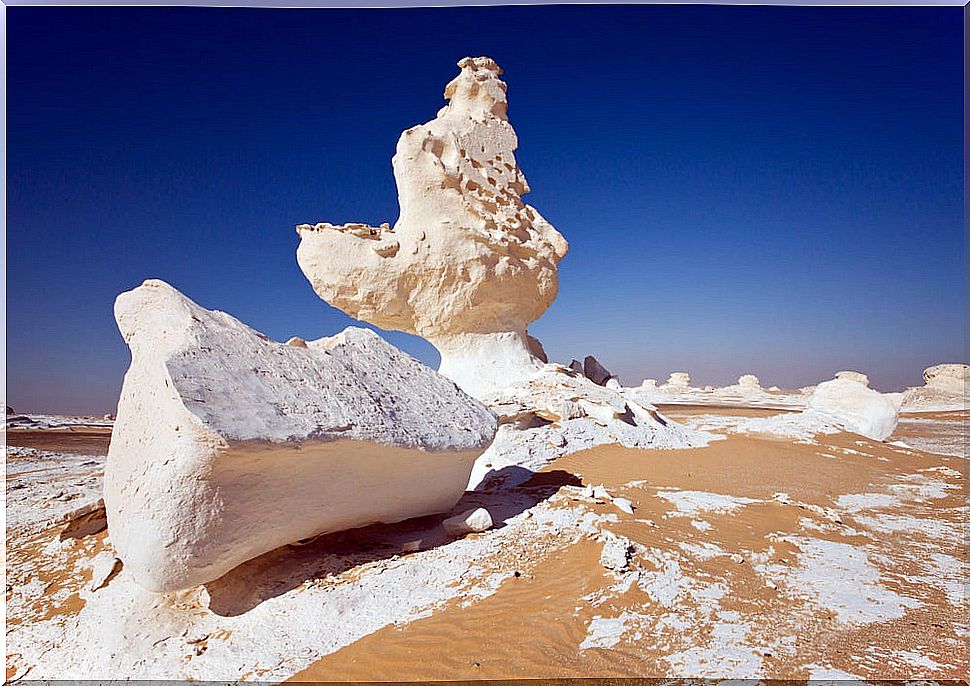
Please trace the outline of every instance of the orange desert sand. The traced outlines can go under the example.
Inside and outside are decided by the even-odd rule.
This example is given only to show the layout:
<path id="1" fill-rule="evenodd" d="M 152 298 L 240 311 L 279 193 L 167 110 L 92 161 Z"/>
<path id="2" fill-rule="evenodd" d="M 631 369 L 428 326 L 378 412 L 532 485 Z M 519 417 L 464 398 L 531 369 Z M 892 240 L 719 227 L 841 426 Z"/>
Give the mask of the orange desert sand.
<path id="1" fill-rule="evenodd" d="M 603 446 L 563 456 L 514 489 L 512 500 L 490 502 L 488 494 L 469 492 L 450 514 L 485 504 L 495 519 L 494 530 L 466 536 L 461 543 L 494 539 L 449 582 L 456 592 L 408 617 L 390 621 L 343 645 L 308 647 L 292 680 L 388 680 L 603 676 L 754 676 L 784 678 L 961 678 L 967 673 L 966 530 L 966 459 L 914 449 L 911 444 L 961 436 L 965 448 L 970 412 L 902 415 L 898 432 L 884 443 L 845 433 L 818 435 L 809 441 L 730 432 L 728 419 L 779 414 L 778 410 L 671 406 L 658 408 L 669 418 L 713 430 L 720 438 L 697 449 L 645 450 Z M 115 585 L 121 564 L 113 556 L 101 512 L 60 513 L 19 526 L 11 513 L 34 472 L 58 468 L 38 456 L 60 453 L 66 477 L 51 503 L 59 503 L 81 479 L 99 477 L 103 462 L 105 429 L 10 431 L 7 457 L 7 645 L 20 634 L 39 644 L 70 630 L 90 599 Z M 440 535 L 441 515 L 332 534 L 265 554 L 205 587 L 205 597 L 189 592 L 156 600 L 170 612 L 215 616 L 223 628 L 198 635 L 166 636 L 147 652 L 164 660 L 153 673 L 185 673 L 180 667 L 220 653 L 207 678 L 286 678 L 279 670 L 241 669 L 247 661 L 245 636 L 234 649 L 234 626 L 261 605 L 311 586 L 353 586 L 384 572 L 441 553 L 458 543 Z M 7 679 L 31 678 L 33 657 L 15 649 L 7 654 Z M 535 523 L 532 533 L 502 538 L 502 530 Z M 178 661 L 161 647 L 177 643 Z M 631 501 L 634 513 L 623 511 L 621 497 Z"/>

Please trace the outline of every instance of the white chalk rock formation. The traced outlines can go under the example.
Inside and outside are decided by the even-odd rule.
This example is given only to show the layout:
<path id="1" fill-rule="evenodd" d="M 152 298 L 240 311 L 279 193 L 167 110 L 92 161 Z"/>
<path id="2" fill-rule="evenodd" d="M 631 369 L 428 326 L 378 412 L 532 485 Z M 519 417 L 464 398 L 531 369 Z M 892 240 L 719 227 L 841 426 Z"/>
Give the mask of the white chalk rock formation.
<path id="1" fill-rule="evenodd" d="M 856 377 L 844 376 L 818 384 L 808 402 L 807 411 L 821 415 L 846 430 L 877 440 L 883 440 L 889 437 L 895 429 L 903 396 L 899 393 L 883 394 L 870 388 Z"/>
<path id="2" fill-rule="evenodd" d="M 143 587 L 157 592 L 183 589 L 215 579 L 242 562 L 282 545 L 321 533 L 447 511 L 462 495 L 474 460 L 492 440 L 497 420 L 488 410 L 449 381 L 364 329 L 350 328 L 333 337 L 298 345 L 277 343 L 226 314 L 202 308 L 162 281 L 146 281 L 143 285 L 117 297 L 114 316 L 133 357 L 122 390 L 104 478 L 104 496 L 111 540 L 125 567 Z"/>
<path id="3" fill-rule="evenodd" d="M 526 378 L 542 367 L 541 346 L 530 345 L 526 327 L 545 312 L 558 291 L 557 264 L 567 254 L 568 242 L 533 208 L 521 200 L 530 189 L 513 155 L 519 143 L 507 116 L 506 87 L 497 64 L 487 57 L 461 59 L 461 73 L 444 88 L 448 103 L 431 122 L 407 129 L 400 137 L 392 163 L 399 196 L 400 215 L 394 227 L 323 223 L 297 226 L 301 241 L 297 254 L 298 263 L 320 297 L 351 316 L 387 329 L 414 333 L 430 341 L 441 353 L 440 371 L 476 398 Z"/>
<path id="4" fill-rule="evenodd" d="M 838 379 L 846 379 L 854 381 L 868 387 L 869 383 L 868 377 L 866 374 L 854 371 L 841 371 L 836 373 L 835 378 Z"/>
<path id="5" fill-rule="evenodd" d="M 924 382 L 927 387 L 945 393 L 966 397 L 968 384 L 970 380 L 970 364 L 940 364 L 926 369 L 923 373 Z"/>
<path id="6" fill-rule="evenodd" d="M 760 381 L 758 377 L 752 374 L 746 374 L 739 377 L 738 382 L 738 386 L 743 390 L 761 390 Z"/>
<path id="7" fill-rule="evenodd" d="M 528 479 L 531 474 L 562 455 L 602 444 L 615 444 L 640 448 L 684 448 L 705 445 L 711 437 L 706 433 L 691 430 L 662 415 L 637 389 L 613 389 L 598 385 L 570 368 L 556 364 L 548 364 L 524 382 L 508 387 L 484 399 L 487 405 L 499 415 L 499 429 L 494 442 L 476 462 L 468 486 L 469 490 L 493 490 L 509 487 Z"/>
<path id="8" fill-rule="evenodd" d="M 457 515 L 444 520 L 441 525 L 447 534 L 454 536 L 461 536 L 470 533 L 478 533 L 483 532 L 489 529 L 494 525 L 490 514 L 486 508 L 477 508 L 468 510 Z"/>
<path id="9" fill-rule="evenodd" d="M 923 372 L 924 386 L 906 389 L 904 396 L 903 410 L 918 412 L 963 410 L 970 407 L 970 365 L 951 363 L 936 365 L 928 368 Z"/>
<path id="10" fill-rule="evenodd" d="M 690 387 L 690 380 L 689 373 L 685 372 L 672 372 L 663 388 L 672 390 L 679 389 L 686 389 Z"/>

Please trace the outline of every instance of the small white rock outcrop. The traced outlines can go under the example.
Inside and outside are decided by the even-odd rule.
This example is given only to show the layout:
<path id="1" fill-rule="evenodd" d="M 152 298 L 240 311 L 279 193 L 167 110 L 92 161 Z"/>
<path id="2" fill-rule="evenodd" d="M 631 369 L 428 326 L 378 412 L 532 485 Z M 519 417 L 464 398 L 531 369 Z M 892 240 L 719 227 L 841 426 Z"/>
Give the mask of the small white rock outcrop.
<path id="1" fill-rule="evenodd" d="M 895 429 L 903 396 L 899 393 L 883 394 L 867 387 L 868 379 L 862 374 L 842 372 L 843 376 L 821 383 L 817 386 L 808 402 L 806 411 L 818 414 L 844 429 L 876 440 L 883 440 L 889 437 Z"/>
<path id="2" fill-rule="evenodd" d="M 387 329 L 417 334 L 431 342 L 441 353 L 440 371 L 476 398 L 526 378 L 543 366 L 541 347 L 530 342 L 526 327 L 548 309 L 558 291 L 557 264 L 569 250 L 565 238 L 522 198 L 530 189 L 514 155 L 519 142 L 507 116 L 506 84 L 500 79 L 502 71 L 490 57 L 462 58 L 459 75 L 446 86 L 444 96 L 449 102 L 431 122 L 407 129 L 400 137 L 392 162 L 401 212 L 394 226 L 307 224 L 296 227 L 301 240 L 296 257 L 300 266 L 319 297 L 353 317 Z"/>
<path id="3" fill-rule="evenodd" d="M 446 519 L 442 522 L 443 529 L 450 535 L 455 536 L 460 536 L 471 533 L 478 533 L 486 531 L 494 525 L 490 514 L 488 510 L 484 508 L 477 508 L 468 510 L 450 518 Z"/>
<path id="4" fill-rule="evenodd" d="M 548 364 L 527 380 L 484 398 L 486 405 L 499 415 L 500 426 L 494 442 L 476 462 L 469 484 L 469 490 L 490 490 L 510 487 L 527 479 L 529 475 L 565 454 L 603 444 L 615 444 L 639 448 L 684 448 L 705 445 L 710 438 L 709 434 L 692 430 L 664 416 L 635 389 L 615 389 L 598 385 L 574 370 L 558 364 Z"/>
<path id="5" fill-rule="evenodd" d="M 115 318 L 133 357 L 122 390 L 105 472 L 104 498 L 112 544 L 137 583 L 152 591 L 176 591 L 213 580 L 243 562 L 279 546 L 325 532 L 447 511 L 462 495 L 475 458 L 490 444 L 497 426 L 493 414 L 446 379 L 363 328 L 350 328 L 330 338 L 289 345 L 279 344 L 224 313 L 204 309 L 162 281 L 152 280 L 116 298 Z"/>
<path id="6" fill-rule="evenodd" d="M 743 390 L 760 391 L 761 389 L 760 381 L 758 377 L 752 374 L 744 374 L 738 378 L 738 386 Z"/>
<path id="7" fill-rule="evenodd" d="M 686 389 L 690 387 L 690 380 L 689 373 L 685 372 L 672 372 L 669 377 L 663 388 L 670 390 Z"/>

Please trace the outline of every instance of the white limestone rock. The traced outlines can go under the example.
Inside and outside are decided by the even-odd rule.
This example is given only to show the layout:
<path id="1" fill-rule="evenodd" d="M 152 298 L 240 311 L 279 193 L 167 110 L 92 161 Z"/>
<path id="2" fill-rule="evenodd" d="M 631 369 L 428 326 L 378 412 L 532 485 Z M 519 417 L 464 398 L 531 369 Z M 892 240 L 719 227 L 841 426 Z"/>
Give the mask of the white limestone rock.
<path id="1" fill-rule="evenodd" d="M 814 412 L 847 430 L 877 440 L 883 440 L 889 437 L 895 429 L 903 396 L 899 393 L 883 394 L 867 387 L 867 379 L 863 382 L 852 376 L 844 376 L 818 384 L 808 403 L 806 412 Z"/>
<path id="2" fill-rule="evenodd" d="M 600 557 L 600 564 L 606 569 L 617 572 L 623 572 L 630 567 L 631 562 L 639 551 L 640 547 L 630 539 L 622 536 L 618 536 L 608 531 L 603 531 L 599 537 L 603 541 L 603 546 Z"/>
<path id="3" fill-rule="evenodd" d="M 923 373 L 925 385 L 930 388 L 959 396 L 966 396 L 968 384 L 970 380 L 970 364 L 940 364 L 926 369 Z"/>
<path id="4" fill-rule="evenodd" d="M 854 371 L 841 371 L 836 373 L 835 378 L 838 379 L 846 379 L 854 381 L 868 387 L 869 383 L 869 380 L 866 374 Z"/>
<path id="5" fill-rule="evenodd" d="M 440 371 L 476 398 L 527 378 L 542 366 L 540 347 L 530 344 L 526 326 L 544 313 L 558 291 L 557 265 L 569 249 L 566 240 L 533 208 L 521 200 L 530 189 L 513 155 L 519 143 L 507 116 L 506 84 L 499 78 L 503 71 L 488 57 L 461 59 L 461 73 L 444 88 L 448 103 L 432 121 L 407 129 L 401 136 L 392 162 L 401 212 L 394 227 L 321 223 L 296 227 L 301 239 L 297 254 L 298 263 L 320 297 L 351 316 L 387 329 L 417 334 L 430 341 L 441 353 Z"/>
<path id="6" fill-rule="evenodd" d="M 936 365 L 928 368 L 923 372 L 924 386 L 906 389 L 904 396 L 903 409 L 912 412 L 947 411 L 970 409 L 970 365 L 951 363 Z"/>
<path id="7" fill-rule="evenodd" d="M 619 509 L 624 512 L 630 514 L 634 514 L 634 507 L 632 502 L 628 499 L 620 497 L 612 498 L 612 504 Z"/>
<path id="8" fill-rule="evenodd" d="M 671 390 L 680 389 L 686 389 L 690 387 L 690 380 L 689 373 L 685 372 L 672 372 L 670 375 L 664 387 Z"/>
<path id="9" fill-rule="evenodd" d="M 468 510 L 458 515 L 444 520 L 442 525 L 446 533 L 453 536 L 461 536 L 470 533 L 477 533 L 486 531 L 493 526 L 493 521 L 487 509 L 483 508 L 477 508 Z"/>
<path id="10" fill-rule="evenodd" d="M 245 561 L 284 544 L 326 532 L 447 511 L 461 496 L 474 460 L 493 438 L 497 420 L 488 410 L 449 381 L 393 347 L 369 330 L 355 328 L 302 346 L 277 343 L 226 314 L 203 309 L 163 281 L 150 281 L 117 297 L 114 316 L 133 357 L 125 378 L 105 471 L 104 498 L 112 544 L 137 582 L 152 591 L 173 591 L 213 580 Z"/>
<path id="11" fill-rule="evenodd" d="M 705 432 L 692 430 L 664 416 L 639 394 L 639 389 L 613 389 L 597 385 L 585 377 L 562 365 L 547 364 L 531 378 L 485 397 L 484 402 L 499 416 L 500 426 L 494 442 L 476 462 L 469 483 L 469 490 L 491 490 L 509 487 L 527 480 L 531 474 L 562 455 L 603 444 L 616 444 L 638 448 L 684 448 L 705 445 L 712 436 Z"/>
<path id="12" fill-rule="evenodd" d="M 744 374 L 738 378 L 738 386 L 744 390 L 761 390 L 760 380 L 754 374 Z"/>

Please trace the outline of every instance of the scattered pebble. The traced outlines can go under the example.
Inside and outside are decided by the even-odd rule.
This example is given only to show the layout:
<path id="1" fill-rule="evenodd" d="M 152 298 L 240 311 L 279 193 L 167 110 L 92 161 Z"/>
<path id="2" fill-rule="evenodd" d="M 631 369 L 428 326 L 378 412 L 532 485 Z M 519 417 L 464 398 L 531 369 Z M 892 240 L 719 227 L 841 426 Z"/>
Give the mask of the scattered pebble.
<path id="1" fill-rule="evenodd" d="M 454 536 L 458 536 L 470 533 L 482 532 L 491 528 L 493 524 L 490 514 L 485 508 L 478 508 L 469 510 L 443 521 L 442 526 L 447 533 Z"/>
<path id="2" fill-rule="evenodd" d="M 631 501 L 625 498 L 613 498 L 613 505 L 622 511 L 630 514 L 634 514 L 634 507 Z"/>

